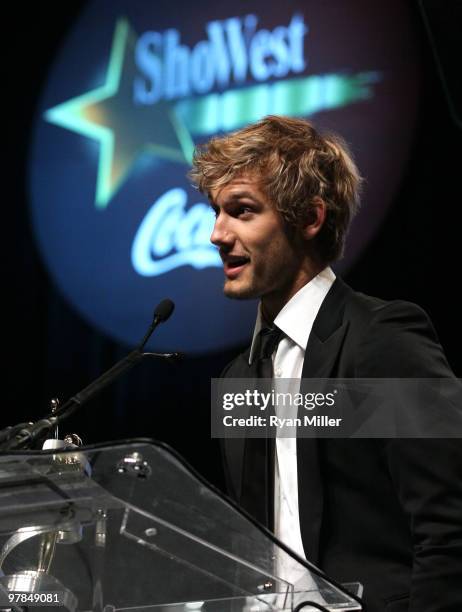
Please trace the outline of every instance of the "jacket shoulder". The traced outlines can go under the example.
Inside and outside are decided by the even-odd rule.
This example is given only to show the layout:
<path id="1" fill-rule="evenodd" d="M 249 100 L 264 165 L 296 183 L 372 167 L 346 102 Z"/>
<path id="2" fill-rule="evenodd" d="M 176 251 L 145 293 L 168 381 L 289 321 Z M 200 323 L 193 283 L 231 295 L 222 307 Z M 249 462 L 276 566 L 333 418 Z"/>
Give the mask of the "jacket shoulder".
<path id="1" fill-rule="evenodd" d="M 424 320 L 432 326 L 428 314 L 418 305 L 412 302 L 401 300 L 386 300 L 370 296 L 360 292 L 352 291 L 347 304 L 346 312 L 347 316 L 354 318 L 358 318 L 364 321 L 391 321 L 395 320 L 398 322 L 402 321 L 408 317 L 419 318 Z"/>
<path id="2" fill-rule="evenodd" d="M 453 374 L 447 362 L 433 325 L 427 313 L 419 305 L 403 300 L 386 301 L 359 293 L 353 292 L 347 305 L 345 315 L 350 324 L 350 335 L 354 343 L 356 371 L 355 375 L 359 377 L 377 376 L 398 377 L 452 377 Z"/>

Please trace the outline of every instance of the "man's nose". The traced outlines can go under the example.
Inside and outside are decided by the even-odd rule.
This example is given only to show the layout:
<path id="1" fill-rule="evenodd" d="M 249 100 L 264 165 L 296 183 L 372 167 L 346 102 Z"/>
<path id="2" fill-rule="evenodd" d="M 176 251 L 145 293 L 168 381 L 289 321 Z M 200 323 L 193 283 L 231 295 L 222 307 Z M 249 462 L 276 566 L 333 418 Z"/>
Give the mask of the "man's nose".
<path id="1" fill-rule="evenodd" d="M 234 237 L 228 222 L 224 217 L 224 215 L 220 215 L 215 221 L 214 227 L 212 233 L 210 237 L 210 241 L 215 245 L 219 247 L 230 245 L 234 242 Z"/>

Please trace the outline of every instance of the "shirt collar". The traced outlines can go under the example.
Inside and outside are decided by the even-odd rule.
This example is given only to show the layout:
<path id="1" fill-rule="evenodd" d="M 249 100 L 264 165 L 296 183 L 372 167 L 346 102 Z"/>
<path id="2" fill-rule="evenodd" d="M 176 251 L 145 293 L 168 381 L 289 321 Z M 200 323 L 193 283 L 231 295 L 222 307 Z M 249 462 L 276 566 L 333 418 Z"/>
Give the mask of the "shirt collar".
<path id="1" fill-rule="evenodd" d="M 298 291 L 287 303 L 275 318 L 274 323 L 281 331 L 304 351 L 306 348 L 311 330 L 321 305 L 336 277 L 331 267 L 327 267 Z M 264 320 L 260 303 L 258 307 L 257 316 L 249 357 L 249 365 L 253 360 L 256 348 L 256 339 L 262 328 L 269 324 Z"/>

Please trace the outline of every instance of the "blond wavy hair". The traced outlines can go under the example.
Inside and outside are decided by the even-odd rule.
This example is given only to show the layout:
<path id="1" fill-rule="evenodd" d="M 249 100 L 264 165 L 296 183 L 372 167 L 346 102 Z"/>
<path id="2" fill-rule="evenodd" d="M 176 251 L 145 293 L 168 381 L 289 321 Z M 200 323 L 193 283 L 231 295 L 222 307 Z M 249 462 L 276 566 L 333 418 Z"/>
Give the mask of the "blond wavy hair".
<path id="1" fill-rule="evenodd" d="M 209 196 L 212 189 L 220 188 L 238 176 L 247 173 L 255 174 L 263 191 L 281 214 L 288 225 L 294 228 L 301 228 L 312 218 L 313 206 L 318 197 L 326 203 L 326 219 L 315 239 L 316 253 L 324 263 L 329 263 L 342 257 L 346 237 L 350 223 L 359 206 L 359 193 L 362 180 L 348 147 L 341 137 L 333 134 L 320 134 L 309 121 L 279 116 L 267 116 L 259 122 L 224 136 L 212 138 L 208 143 L 196 147 L 190 177 L 199 190 Z"/>

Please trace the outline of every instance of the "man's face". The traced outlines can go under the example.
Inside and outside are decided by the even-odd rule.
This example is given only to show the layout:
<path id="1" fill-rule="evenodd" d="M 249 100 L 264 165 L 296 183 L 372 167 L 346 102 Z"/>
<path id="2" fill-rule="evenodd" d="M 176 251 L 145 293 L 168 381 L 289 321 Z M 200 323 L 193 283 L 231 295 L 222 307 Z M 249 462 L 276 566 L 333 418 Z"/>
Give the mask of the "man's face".
<path id="1" fill-rule="evenodd" d="M 225 277 L 224 292 L 227 297 L 239 299 L 260 298 L 273 299 L 283 305 L 304 283 L 303 261 L 304 257 L 289 238 L 284 222 L 280 214 L 259 187 L 258 178 L 253 175 L 243 175 L 233 180 L 223 187 L 212 190 L 210 197 L 212 206 L 216 214 L 216 220 L 210 241 L 218 247 L 223 261 Z"/>

